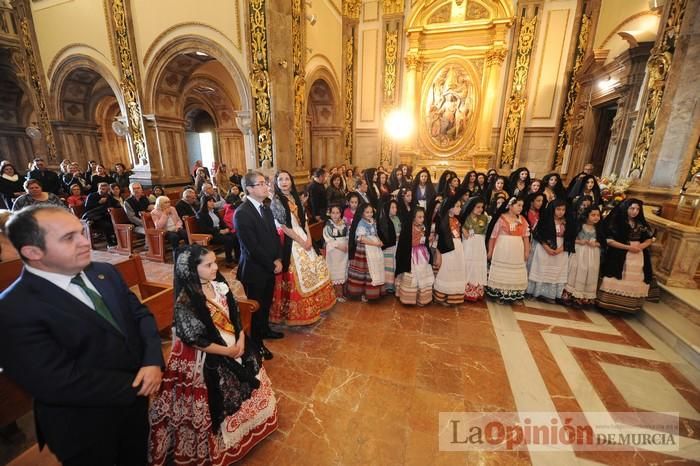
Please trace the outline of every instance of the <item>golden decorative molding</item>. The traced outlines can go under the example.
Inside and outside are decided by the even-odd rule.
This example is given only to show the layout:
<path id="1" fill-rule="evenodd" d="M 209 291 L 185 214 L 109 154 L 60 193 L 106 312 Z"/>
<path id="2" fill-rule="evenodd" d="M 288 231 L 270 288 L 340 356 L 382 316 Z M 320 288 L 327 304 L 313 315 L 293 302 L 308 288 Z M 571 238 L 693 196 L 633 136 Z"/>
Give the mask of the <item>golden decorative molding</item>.
<path id="1" fill-rule="evenodd" d="M 559 129 L 558 139 L 553 162 L 553 169 L 559 169 L 563 163 L 566 147 L 570 141 L 575 105 L 580 89 L 580 85 L 577 75 L 581 67 L 588 43 L 591 23 L 591 16 L 586 14 L 582 14 L 578 37 L 577 38 L 576 51 L 574 63 L 569 79 L 566 101 L 562 114 Z"/>
<path id="2" fill-rule="evenodd" d="M 251 81 L 255 105 L 256 122 L 258 134 L 257 142 L 258 152 L 258 162 L 261 166 L 266 159 L 271 165 L 274 163 L 273 154 L 271 121 L 270 100 L 271 100 L 268 67 L 265 0 L 249 0 L 249 9 L 251 54 Z"/>
<path id="3" fill-rule="evenodd" d="M 294 120 L 295 154 L 296 166 L 301 168 L 304 164 L 304 129 L 306 121 L 305 102 L 306 89 L 305 72 L 306 57 L 305 36 L 305 4 L 304 0 L 292 0 L 292 51 L 294 90 Z"/>
<path id="4" fill-rule="evenodd" d="M 59 61 L 64 53 L 70 49 L 78 47 L 83 47 L 89 49 L 93 51 L 98 55 L 103 57 L 107 59 L 104 54 L 97 49 L 90 45 L 85 43 L 71 43 L 60 49 L 54 56 L 48 67 L 47 72 L 47 76 L 50 82 L 54 74 Z"/>
<path id="5" fill-rule="evenodd" d="M 384 82 L 384 100 L 393 102 L 395 98 L 395 94 L 397 77 L 397 69 L 396 65 L 397 61 L 398 43 L 398 31 L 387 32 L 386 36 L 385 51 Z"/>
<path id="6" fill-rule="evenodd" d="M 347 164 L 352 163 L 353 146 L 354 100 L 354 93 L 353 89 L 354 83 L 354 28 L 351 28 L 349 36 L 346 39 L 344 46 L 344 134 L 344 159 Z"/>
<path id="7" fill-rule="evenodd" d="M 342 15 L 348 18 L 355 20 L 359 20 L 361 11 L 362 4 L 362 0 L 342 0 Z"/>
<path id="8" fill-rule="evenodd" d="M 404 0 L 382 0 L 382 7 L 384 15 L 388 15 L 403 14 L 404 12 Z"/>
<path id="9" fill-rule="evenodd" d="M 46 95 L 43 83 L 43 78 L 40 71 L 32 40 L 32 34 L 30 21 L 25 15 L 21 15 L 20 23 L 21 39 L 24 50 L 29 80 L 35 95 L 36 102 L 38 107 L 39 123 L 47 145 L 47 156 L 50 161 L 55 161 L 57 158 L 57 151 L 54 138 L 46 101 Z"/>
<path id="10" fill-rule="evenodd" d="M 674 54 L 677 40 L 687 4 L 687 0 L 672 0 L 669 10 L 669 14 L 662 33 L 651 53 L 647 67 L 648 78 L 647 85 L 647 94 L 644 111 L 636 141 L 633 151 L 631 164 L 628 175 L 635 171 L 641 176 L 648 156 L 664 94 L 668 77 Z"/>
<path id="11" fill-rule="evenodd" d="M 529 19 L 523 17 L 521 21 L 521 28 L 519 32 L 516 56 L 510 97 L 506 109 L 505 130 L 500 162 L 501 166 L 507 165 L 512 166 L 514 162 L 521 123 L 526 104 L 527 82 L 537 20 L 537 15 Z"/>
<path id="12" fill-rule="evenodd" d="M 136 66 L 130 44 L 124 0 L 112 0 L 112 17 L 121 73 L 120 85 L 127 110 L 127 118 L 131 135 L 131 142 L 137 163 L 147 165 L 148 161 L 142 112 L 138 95 L 136 76 Z"/>
<path id="13" fill-rule="evenodd" d="M 485 62 L 487 68 L 494 65 L 498 65 L 502 64 L 505 58 L 506 54 L 506 49 L 503 47 L 497 47 L 499 48 L 494 48 L 488 51 L 485 56 Z"/>
<path id="14" fill-rule="evenodd" d="M 416 70 L 422 63 L 422 57 L 415 53 L 410 53 L 406 55 L 405 60 L 406 65 L 409 70 Z"/>

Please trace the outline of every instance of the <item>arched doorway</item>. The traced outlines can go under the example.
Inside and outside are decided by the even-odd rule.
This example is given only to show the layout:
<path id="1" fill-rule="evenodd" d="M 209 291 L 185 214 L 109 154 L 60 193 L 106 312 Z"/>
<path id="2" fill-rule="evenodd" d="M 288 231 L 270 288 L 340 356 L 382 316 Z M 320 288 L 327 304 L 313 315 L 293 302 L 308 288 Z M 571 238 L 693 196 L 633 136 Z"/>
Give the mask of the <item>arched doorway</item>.
<path id="1" fill-rule="evenodd" d="M 16 166 L 19 171 L 24 172 L 31 160 L 37 155 L 44 155 L 46 150 L 41 137 L 32 140 L 25 132 L 28 126 L 37 126 L 36 117 L 28 90 L 25 83 L 18 74 L 18 70 L 13 60 L 18 58 L 15 54 L 19 52 L 9 48 L 0 48 L 0 108 L 0 160 L 8 159 Z"/>
<path id="2" fill-rule="evenodd" d="M 342 129 L 338 117 L 338 105 L 329 83 L 323 78 L 318 78 L 312 82 L 309 92 L 307 108 L 307 130 L 305 139 L 306 145 L 305 150 L 310 156 L 310 167 L 319 167 L 324 164 L 330 166 L 342 163 Z"/>
<path id="3" fill-rule="evenodd" d="M 59 121 L 53 125 L 60 156 L 77 162 L 84 168 L 89 160 L 95 160 L 103 164 L 109 171 L 118 161 L 128 167 L 133 166 L 126 137 L 118 136 L 112 128 L 113 123 L 123 115 L 121 100 L 121 95 L 116 93 L 116 83 L 106 70 L 98 69 L 98 65 L 83 57 L 71 57 L 57 68 L 54 76 L 51 95 L 55 103 Z"/>
<path id="4" fill-rule="evenodd" d="M 188 181 L 193 161 L 202 159 L 194 157 L 207 147 L 213 151 L 213 162 L 237 168 L 243 173 L 250 162 L 246 160 L 246 147 L 248 143 L 237 123 L 237 113 L 248 109 L 247 92 L 239 86 L 238 68 L 228 55 L 206 39 L 191 38 L 176 40 L 156 54 L 147 74 L 147 84 L 146 111 L 153 113 L 154 124 L 148 126 L 149 149 L 152 162 L 156 159 L 160 172 L 160 182 L 167 184 Z"/>

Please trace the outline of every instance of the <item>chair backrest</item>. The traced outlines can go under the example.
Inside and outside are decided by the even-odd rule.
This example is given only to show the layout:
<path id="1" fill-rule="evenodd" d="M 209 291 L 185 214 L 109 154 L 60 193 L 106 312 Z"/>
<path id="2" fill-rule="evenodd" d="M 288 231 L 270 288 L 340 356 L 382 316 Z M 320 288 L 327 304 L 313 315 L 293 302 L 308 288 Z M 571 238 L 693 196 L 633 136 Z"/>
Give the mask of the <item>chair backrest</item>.
<path id="1" fill-rule="evenodd" d="M 182 219 L 185 226 L 186 231 L 189 238 L 193 234 L 202 234 L 201 230 L 194 216 L 186 216 Z"/>
<path id="2" fill-rule="evenodd" d="M 311 235 L 312 241 L 316 242 L 323 238 L 323 234 L 324 222 L 317 222 L 310 225 L 309 226 L 309 231 Z"/>
<path id="3" fill-rule="evenodd" d="M 166 195 L 171 201 L 173 205 L 177 203 L 182 197 L 182 191 L 178 191 L 174 192 L 166 193 Z"/>
<path id="4" fill-rule="evenodd" d="M 149 229 L 156 229 L 155 224 L 150 213 L 145 211 L 141 214 L 142 221 L 143 219 L 144 228 L 148 230 Z"/>
<path id="5" fill-rule="evenodd" d="M 4 262 L 0 262 L 0 291 L 4 290 L 11 285 L 14 281 L 18 279 L 22 271 L 23 267 L 23 262 L 19 259 Z"/>
<path id="6" fill-rule="evenodd" d="M 113 224 L 131 224 L 123 208 L 121 207 L 112 207 L 108 209 Z"/>
<path id="7" fill-rule="evenodd" d="M 114 265 L 120 273 L 129 288 L 138 285 L 147 281 L 141 258 L 137 255 L 133 255 L 124 261 L 114 264 Z"/>
<path id="8" fill-rule="evenodd" d="M 81 219 L 85 211 L 85 209 L 84 205 L 80 204 L 81 205 L 77 205 L 70 207 L 70 211 L 78 218 Z"/>

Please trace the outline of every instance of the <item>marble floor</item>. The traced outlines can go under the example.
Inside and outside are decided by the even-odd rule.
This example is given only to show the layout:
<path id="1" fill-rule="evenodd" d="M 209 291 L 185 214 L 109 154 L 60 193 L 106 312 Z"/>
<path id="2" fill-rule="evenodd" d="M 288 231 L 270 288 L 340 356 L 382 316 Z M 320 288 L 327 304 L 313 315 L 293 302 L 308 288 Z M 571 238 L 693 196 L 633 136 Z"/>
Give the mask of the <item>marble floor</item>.
<path id="1" fill-rule="evenodd" d="M 538 465 L 603 464 L 697 464 L 700 460 L 700 373 L 634 319 L 530 301 L 524 306 L 501 305 L 490 302 L 449 308 L 433 305 L 423 308 L 405 307 L 389 296 L 374 304 L 351 302 L 338 304 L 314 326 L 282 329 L 287 337 L 267 344 L 276 356 L 265 364 L 279 401 L 279 429 L 245 458 L 243 465 L 400 465 L 533 464 Z M 678 412 L 680 416 L 679 450 L 665 453 L 643 450 L 628 452 L 587 452 L 564 448 L 556 452 L 527 451 L 513 452 L 445 452 L 438 449 L 438 413 L 444 411 L 489 412 Z M 154 281 L 170 281 L 170 265 L 145 262 L 147 273 Z M 12 464 L 49 464 L 28 453 Z M 106 254 L 95 259 L 114 261 L 120 258 Z"/>

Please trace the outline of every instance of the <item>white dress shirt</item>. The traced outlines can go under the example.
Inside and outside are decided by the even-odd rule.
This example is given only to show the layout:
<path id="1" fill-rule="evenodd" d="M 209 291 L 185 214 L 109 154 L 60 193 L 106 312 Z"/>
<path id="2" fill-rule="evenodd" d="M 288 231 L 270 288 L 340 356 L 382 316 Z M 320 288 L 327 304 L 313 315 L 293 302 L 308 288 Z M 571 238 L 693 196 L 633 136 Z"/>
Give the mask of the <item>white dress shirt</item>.
<path id="1" fill-rule="evenodd" d="M 95 308 L 92 301 L 84 290 L 79 286 L 70 282 L 74 276 L 51 272 L 49 272 L 32 267 L 26 264 L 24 264 L 25 269 L 29 272 L 47 280 L 62 289 L 69 293 L 89 307 L 94 310 Z M 86 286 L 98 294 L 100 294 L 88 278 L 85 273 L 81 271 L 80 274 Z"/>
<path id="2" fill-rule="evenodd" d="M 262 217 L 262 213 L 261 208 L 264 204 L 254 199 L 250 196 L 247 197 L 247 198 L 254 206 L 258 214 Z"/>

